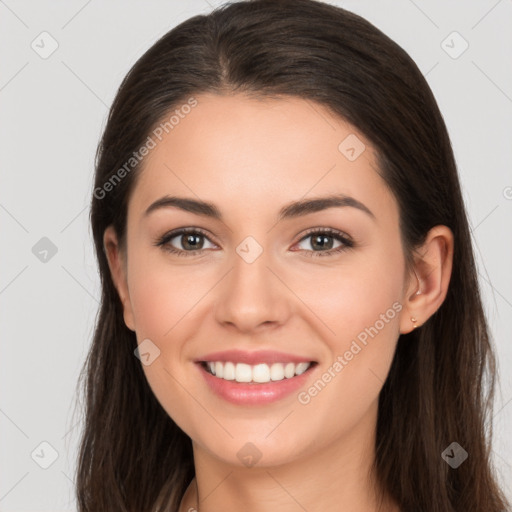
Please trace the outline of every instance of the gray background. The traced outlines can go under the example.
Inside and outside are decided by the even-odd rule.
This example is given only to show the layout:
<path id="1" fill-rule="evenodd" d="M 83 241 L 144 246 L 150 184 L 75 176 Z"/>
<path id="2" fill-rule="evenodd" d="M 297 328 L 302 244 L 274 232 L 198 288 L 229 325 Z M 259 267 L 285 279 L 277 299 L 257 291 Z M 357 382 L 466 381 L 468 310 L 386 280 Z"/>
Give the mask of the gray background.
<path id="1" fill-rule="evenodd" d="M 81 424 L 73 413 L 77 377 L 91 339 L 100 292 L 88 220 L 95 150 L 110 105 L 121 80 L 138 57 L 163 34 L 191 15 L 206 13 L 222 2 L 204 1 L 30 1 L 0 0 L 0 140 L 1 148 L 0 227 L 0 302 L 2 355 L 0 359 L 0 510 L 4 512 L 25 511 L 76 511 L 72 479 Z M 507 495 L 512 498 L 512 427 L 512 346 L 509 338 L 512 327 L 512 143 L 512 0 L 459 1 L 393 0 L 330 1 L 364 16 L 402 46 L 418 64 L 433 90 L 451 135 L 470 220 L 482 292 L 497 351 L 501 378 L 495 406 L 493 454 Z M 59 47 L 47 57 L 53 40 Z"/>

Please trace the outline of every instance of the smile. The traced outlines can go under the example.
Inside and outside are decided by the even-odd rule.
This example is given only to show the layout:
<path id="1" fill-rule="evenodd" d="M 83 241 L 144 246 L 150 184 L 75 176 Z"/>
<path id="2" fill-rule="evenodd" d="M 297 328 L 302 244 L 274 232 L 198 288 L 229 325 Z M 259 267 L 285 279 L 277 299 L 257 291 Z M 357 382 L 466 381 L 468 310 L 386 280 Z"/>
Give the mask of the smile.
<path id="1" fill-rule="evenodd" d="M 238 405 L 266 405 L 281 400 L 304 387 L 315 372 L 318 362 L 280 363 L 274 363 L 270 365 L 263 363 L 252 365 L 241 363 L 213 361 L 208 362 L 202 361 L 195 364 L 203 377 L 210 391 L 216 396 L 228 402 Z"/>
<path id="2" fill-rule="evenodd" d="M 314 362 L 302 362 L 297 364 L 292 362 L 284 363 L 274 363 L 270 365 L 264 363 L 253 365 L 243 363 L 225 362 L 219 361 L 211 362 L 204 362 L 205 369 L 218 378 L 230 381 L 235 381 L 239 383 L 267 383 L 271 381 L 280 381 L 292 378 L 305 372 Z"/>

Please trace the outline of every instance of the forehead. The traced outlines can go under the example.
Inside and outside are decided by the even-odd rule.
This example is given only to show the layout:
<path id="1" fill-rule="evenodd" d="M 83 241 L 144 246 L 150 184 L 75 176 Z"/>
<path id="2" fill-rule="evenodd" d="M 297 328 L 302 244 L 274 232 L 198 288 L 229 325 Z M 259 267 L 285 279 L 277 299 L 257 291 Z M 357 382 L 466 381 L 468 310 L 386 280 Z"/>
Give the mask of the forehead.
<path id="1" fill-rule="evenodd" d="M 179 117 L 175 116 L 173 124 L 164 125 L 159 138 L 151 134 L 155 146 L 143 160 L 140 178 L 132 196 L 131 208 L 141 214 L 150 203 L 166 194 L 200 198 L 221 205 L 223 210 L 258 212 L 269 209 L 277 211 L 282 204 L 305 197 L 341 193 L 355 197 L 374 210 L 395 208 L 393 199 L 382 178 L 378 175 L 374 149 L 363 135 L 348 123 L 317 103 L 294 97 L 258 99 L 239 94 L 228 96 L 204 94 L 196 96 L 197 105 Z"/>

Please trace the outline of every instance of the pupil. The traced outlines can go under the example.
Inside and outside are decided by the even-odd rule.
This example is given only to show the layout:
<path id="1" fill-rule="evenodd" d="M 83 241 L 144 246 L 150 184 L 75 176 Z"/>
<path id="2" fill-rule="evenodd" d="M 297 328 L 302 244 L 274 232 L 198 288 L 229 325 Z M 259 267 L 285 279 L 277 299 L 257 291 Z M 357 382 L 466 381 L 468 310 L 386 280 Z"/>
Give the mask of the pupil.
<path id="1" fill-rule="evenodd" d="M 331 244 L 327 243 L 323 243 L 325 242 L 325 239 L 332 239 L 332 237 L 325 235 L 321 235 L 314 237 L 314 239 L 315 243 L 319 241 L 320 247 L 321 248 L 323 249 L 328 248 L 326 249 L 332 248 L 332 242 L 331 240 Z M 313 244 L 313 248 L 315 245 L 316 244 Z"/>
<path id="2" fill-rule="evenodd" d="M 183 247 L 187 247 L 188 244 L 189 248 L 196 249 L 197 249 L 197 239 L 200 238 L 198 235 L 190 234 L 189 235 L 185 235 L 186 241 L 186 242 Z M 196 241 L 196 243 L 194 246 L 194 241 Z"/>

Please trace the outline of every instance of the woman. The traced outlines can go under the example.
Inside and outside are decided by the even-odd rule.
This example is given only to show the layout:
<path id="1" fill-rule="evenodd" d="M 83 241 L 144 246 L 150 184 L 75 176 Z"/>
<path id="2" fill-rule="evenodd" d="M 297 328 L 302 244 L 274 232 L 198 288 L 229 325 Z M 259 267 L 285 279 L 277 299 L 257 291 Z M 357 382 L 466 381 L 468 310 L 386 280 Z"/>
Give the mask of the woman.
<path id="1" fill-rule="evenodd" d="M 207 16 L 195 16 L 168 32 L 138 60 L 118 90 L 98 151 L 91 219 L 103 290 L 93 343 L 84 369 L 86 418 L 77 473 L 79 511 L 347 510 L 356 511 L 504 511 L 508 505 L 494 478 L 484 424 L 493 399 L 494 357 L 478 287 L 468 223 L 449 137 L 431 90 L 414 62 L 399 46 L 364 19 L 343 9 L 311 0 L 255 0 L 224 5 Z M 492 386 L 483 388 L 486 369 Z"/>

